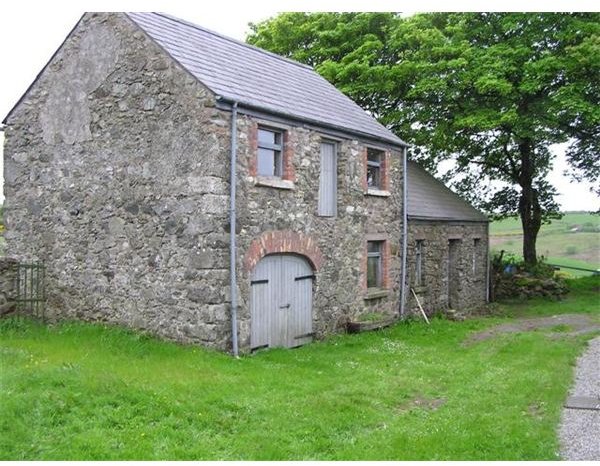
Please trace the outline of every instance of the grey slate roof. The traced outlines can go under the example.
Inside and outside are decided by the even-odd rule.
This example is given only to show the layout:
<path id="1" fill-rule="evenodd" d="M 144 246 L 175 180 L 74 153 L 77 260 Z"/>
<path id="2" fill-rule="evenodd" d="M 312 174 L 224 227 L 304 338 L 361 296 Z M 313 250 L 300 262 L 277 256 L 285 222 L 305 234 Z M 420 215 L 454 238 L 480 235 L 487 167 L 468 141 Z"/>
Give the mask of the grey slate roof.
<path id="1" fill-rule="evenodd" d="M 405 145 L 405 143 L 379 123 L 355 103 L 309 67 L 258 48 L 218 34 L 188 22 L 161 13 L 127 13 L 128 17 L 196 78 L 216 94 L 245 106 L 283 115 L 385 141 L 397 145 Z"/>
<path id="2" fill-rule="evenodd" d="M 407 212 L 409 219 L 419 219 L 444 220 L 469 221 L 484 222 L 488 220 L 486 216 L 476 209 L 414 162 L 408 161 L 407 179 L 408 200 Z"/>

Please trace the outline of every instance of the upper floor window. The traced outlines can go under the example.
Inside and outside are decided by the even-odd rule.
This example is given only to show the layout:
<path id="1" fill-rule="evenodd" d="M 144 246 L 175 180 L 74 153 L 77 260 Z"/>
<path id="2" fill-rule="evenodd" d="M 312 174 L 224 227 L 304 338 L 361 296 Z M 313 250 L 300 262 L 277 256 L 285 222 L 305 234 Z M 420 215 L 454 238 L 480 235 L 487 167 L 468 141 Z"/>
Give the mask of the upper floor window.
<path id="1" fill-rule="evenodd" d="M 384 151 L 371 148 L 367 148 L 367 187 L 371 189 L 383 190 L 383 171 Z"/>
<path id="2" fill-rule="evenodd" d="M 257 172 L 258 176 L 277 177 L 282 177 L 283 173 L 283 159 L 282 155 L 283 149 L 283 132 L 268 128 L 258 127 L 258 135 Z"/>

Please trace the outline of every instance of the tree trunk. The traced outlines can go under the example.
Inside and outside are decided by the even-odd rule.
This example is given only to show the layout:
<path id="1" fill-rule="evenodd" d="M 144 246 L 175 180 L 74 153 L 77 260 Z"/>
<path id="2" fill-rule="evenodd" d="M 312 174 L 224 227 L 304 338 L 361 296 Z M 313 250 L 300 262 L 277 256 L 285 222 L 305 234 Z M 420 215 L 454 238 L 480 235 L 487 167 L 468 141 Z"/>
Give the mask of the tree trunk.
<path id="1" fill-rule="evenodd" d="M 521 170 L 519 183 L 521 187 L 521 196 L 519 200 L 519 214 L 521 219 L 523 231 L 523 256 L 526 266 L 534 266 L 537 262 L 536 243 L 538 234 L 541 226 L 542 214 L 537 193 L 533 186 L 534 169 L 533 168 L 533 153 L 530 141 L 526 140 L 519 145 L 521 157 Z"/>
<path id="2" fill-rule="evenodd" d="M 536 202 L 532 202 L 530 197 L 522 194 L 519 205 L 519 209 L 523 230 L 523 257 L 526 265 L 531 266 L 537 264 L 536 242 L 541 223 L 537 218 L 540 215 L 536 215 L 536 209 L 539 213 L 539 203 L 536 208 Z"/>

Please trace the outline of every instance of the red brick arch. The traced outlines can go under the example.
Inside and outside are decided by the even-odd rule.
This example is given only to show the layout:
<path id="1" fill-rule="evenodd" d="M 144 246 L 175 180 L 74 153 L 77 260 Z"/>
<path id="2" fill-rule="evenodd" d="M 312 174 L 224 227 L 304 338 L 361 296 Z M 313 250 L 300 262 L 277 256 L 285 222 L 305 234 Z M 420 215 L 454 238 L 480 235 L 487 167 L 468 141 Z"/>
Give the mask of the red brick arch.
<path id="1" fill-rule="evenodd" d="M 269 254 L 284 253 L 293 253 L 305 256 L 309 261 L 314 269 L 318 271 L 323 262 L 323 256 L 315 240 L 310 236 L 289 230 L 276 230 L 262 233 L 259 237 L 252 241 L 244 257 L 244 267 L 247 272 L 252 271 L 258 262 L 265 256 Z"/>

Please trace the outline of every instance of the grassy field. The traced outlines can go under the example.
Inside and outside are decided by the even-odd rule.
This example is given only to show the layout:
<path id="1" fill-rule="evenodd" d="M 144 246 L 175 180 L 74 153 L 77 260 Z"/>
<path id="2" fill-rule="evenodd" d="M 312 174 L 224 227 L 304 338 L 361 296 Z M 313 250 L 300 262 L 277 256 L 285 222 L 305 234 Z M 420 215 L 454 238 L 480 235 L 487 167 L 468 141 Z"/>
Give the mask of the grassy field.
<path id="1" fill-rule="evenodd" d="M 380 332 L 338 336 L 294 350 L 271 350 L 238 359 L 196 347 L 175 345 L 120 329 L 80 323 L 46 326 L 27 320 L 12 319 L 0 321 L 0 460 L 122 460 L 126 459 L 281 460 L 335 459 L 358 460 L 409 460 L 482 459 L 527 460 L 557 459 L 556 429 L 563 399 L 571 382 L 574 362 L 589 336 L 553 338 L 541 331 L 499 335 L 489 340 L 465 345 L 465 340 L 474 332 L 507 320 L 507 315 L 540 315 L 569 312 L 598 313 L 598 276 L 578 281 L 578 292 L 562 302 L 533 301 L 528 304 L 506 304 L 499 307 L 497 316 L 457 323 L 435 318 L 430 327 L 421 322 L 401 323 Z"/>
<path id="2" fill-rule="evenodd" d="M 559 220 L 554 220 L 551 224 L 542 226 L 537 243 L 537 253 L 547 258 L 548 262 L 558 265 L 596 269 L 600 269 L 600 216 L 582 212 L 568 212 Z M 493 222 L 490 227 L 490 240 L 492 250 L 497 251 L 503 249 L 509 252 L 520 256 L 522 252 L 522 233 L 520 219 L 506 219 L 505 220 Z M 575 276 L 589 275 L 589 273 L 565 269 L 563 270 Z"/>

